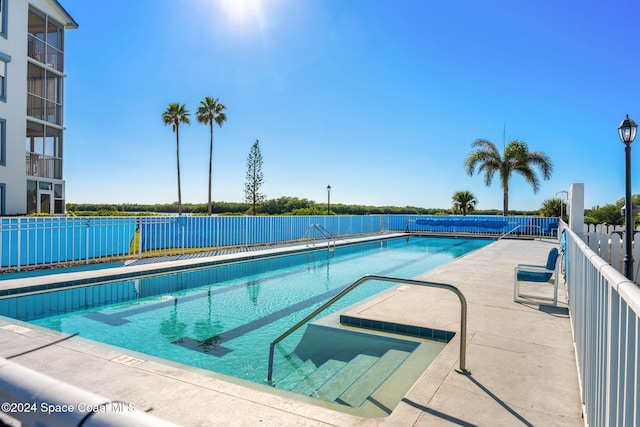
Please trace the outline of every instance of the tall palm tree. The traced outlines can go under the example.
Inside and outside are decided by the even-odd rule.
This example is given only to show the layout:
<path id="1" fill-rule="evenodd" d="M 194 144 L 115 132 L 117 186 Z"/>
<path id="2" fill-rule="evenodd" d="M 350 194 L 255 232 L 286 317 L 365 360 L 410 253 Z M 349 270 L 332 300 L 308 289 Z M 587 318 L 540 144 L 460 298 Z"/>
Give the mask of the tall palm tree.
<path id="1" fill-rule="evenodd" d="M 214 99 L 208 96 L 206 96 L 204 100 L 200 102 L 200 106 L 197 111 L 196 115 L 198 122 L 209 125 L 210 129 L 209 177 L 208 196 L 208 215 L 212 215 L 212 161 L 213 139 L 213 124 L 214 122 L 221 127 L 226 120 L 226 114 L 223 112 L 226 108 L 225 104 L 219 103 L 219 98 Z"/>
<path id="2" fill-rule="evenodd" d="M 503 215 L 508 215 L 508 203 L 509 181 L 513 172 L 521 174 L 529 184 L 531 184 L 535 193 L 539 192 L 540 181 L 533 167 L 539 168 L 545 181 L 549 179 L 553 168 L 551 160 L 545 153 L 536 151 L 529 151 L 526 142 L 519 140 L 513 140 L 506 145 L 502 156 L 494 144 L 488 140 L 478 139 L 471 146 L 477 150 L 471 152 L 465 160 L 465 169 L 469 175 L 473 175 L 474 171 L 478 165 L 478 173 L 483 172 L 486 186 L 490 186 L 495 173 L 498 172 L 503 192 Z"/>
<path id="3" fill-rule="evenodd" d="M 462 191 L 457 191 L 452 197 L 453 205 L 453 209 L 452 209 L 454 213 L 462 213 L 463 216 L 474 211 L 477 201 L 473 193 L 467 190 Z"/>
<path id="4" fill-rule="evenodd" d="M 184 104 L 175 103 L 171 103 L 162 115 L 162 119 L 166 126 L 167 125 L 172 124 L 172 129 L 176 135 L 176 149 L 177 167 L 178 189 L 178 214 L 182 215 L 181 189 L 180 180 L 180 171 L 179 148 L 179 125 L 182 123 L 190 124 L 189 113 Z"/>

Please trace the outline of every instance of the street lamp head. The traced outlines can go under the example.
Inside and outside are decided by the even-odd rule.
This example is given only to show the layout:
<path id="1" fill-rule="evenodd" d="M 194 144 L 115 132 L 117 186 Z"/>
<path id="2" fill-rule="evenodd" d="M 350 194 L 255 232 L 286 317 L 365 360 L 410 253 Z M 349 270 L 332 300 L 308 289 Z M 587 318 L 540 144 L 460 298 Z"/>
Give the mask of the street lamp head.
<path id="1" fill-rule="evenodd" d="M 331 191 L 331 187 L 329 184 L 327 187 L 327 191 L 330 192 Z"/>
<path id="2" fill-rule="evenodd" d="M 633 119 L 629 118 L 628 113 L 625 119 L 621 123 L 618 129 L 620 138 L 622 142 L 628 145 L 635 139 L 637 130 L 637 125 Z"/>

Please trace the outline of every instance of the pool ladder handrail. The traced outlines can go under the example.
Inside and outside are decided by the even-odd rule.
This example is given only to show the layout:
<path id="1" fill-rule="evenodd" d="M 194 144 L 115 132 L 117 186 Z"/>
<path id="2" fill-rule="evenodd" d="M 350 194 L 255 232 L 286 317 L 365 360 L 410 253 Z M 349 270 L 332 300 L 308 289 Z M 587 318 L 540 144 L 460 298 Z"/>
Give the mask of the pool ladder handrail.
<path id="1" fill-rule="evenodd" d="M 467 320 L 467 304 L 466 299 L 462 293 L 457 287 L 448 284 L 410 279 L 392 277 L 372 274 L 368 274 L 355 281 L 311 313 L 278 337 L 270 344 L 268 372 L 267 380 L 268 384 L 274 386 L 272 379 L 273 375 L 273 365 L 275 348 L 276 344 L 286 338 L 321 312 L 351 291 L 366 281 L 373 280 L 385 281 L 403 284 L 422 286 L 445 289 L 450 290 L 458 296 L 461 304 L 460 346 L 459 367 L 455 369 L 459 374 L 470 375 L 470 371 L 466 370 L 466 342 Z"/>
<path id="2" fill-rule="evenodd" d="M 541 233 L 541 237 L 542 235 L 542 227 L 538 225 L 532 224 L 520 224 L 515 227 L 502 235 L 497 239 L 500 240 L 510 234 L 521 228 L 529 227 L 531 228 L 535 228 L 533 227 L 540 229 Z"/>
<path id="3" fill-rule="evenodd" d="M 330 250 L 335 248 L 335 239 L 333 235 L 324 227 L 320 224 L 310 224 L 307 231 L 307 246 L 309 246 L 309 242 L 311 238 L 311 230 L 314 229 L 323 237 L 327 240 L 327 248 Z"/>

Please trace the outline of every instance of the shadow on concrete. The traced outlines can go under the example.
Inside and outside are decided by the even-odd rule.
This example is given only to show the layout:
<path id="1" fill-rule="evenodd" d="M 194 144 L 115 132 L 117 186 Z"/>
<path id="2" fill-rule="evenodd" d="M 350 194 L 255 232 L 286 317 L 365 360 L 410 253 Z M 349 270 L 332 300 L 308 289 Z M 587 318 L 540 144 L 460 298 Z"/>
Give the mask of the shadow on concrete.
<path id="1" fill-rule="evenodd" d="M 424 412 L 432 415 L 454 424 L 467 427 L 474 427 L 477 425 L 471 423 L 427 407 L 423 405 L 417 403 L 410 400 L 405 397 L 401 401 Z"/>
<path id="2" fill-rule="evenodd" d="M 569 311 L 568 307 L 562 307 L 544 306 L 540 306 L 538 311 L 548 314 L 559 317 L 569 317 Z"/>
<path id="3" fill-rule="evenodd" d="M 569 307 L 557 307 L 544 305 L 532 300 L 528 301 L 523 300 L 518 302 L 521 306 L 547 314 L 556 317 L 569 318 Z"/>
<path id="4" fill-rule="evenodd" d="M 523 426 L 532 427 L 534 425 L 527 420 L 511 407 L 474 378 L 470 375 L 466 377 L 477 387 L 488 396 L 496 402 L 519 421 Z M 412 401 L 405 397 L 401 401 L 416 408 L 424 412 L 440 418 L 451 423 L 462 426 L 475 426 L 477 425 L 461 419 L 460 419 Z"/>
<path id="5" fill-rule="evenodd" d="M 478 381 L 470 375 L 466 377 L 470 379 L 470 381 L 491 398 L 517 419 L 525 426 L 533 427 L 533 425 L 507 404 Z"/>

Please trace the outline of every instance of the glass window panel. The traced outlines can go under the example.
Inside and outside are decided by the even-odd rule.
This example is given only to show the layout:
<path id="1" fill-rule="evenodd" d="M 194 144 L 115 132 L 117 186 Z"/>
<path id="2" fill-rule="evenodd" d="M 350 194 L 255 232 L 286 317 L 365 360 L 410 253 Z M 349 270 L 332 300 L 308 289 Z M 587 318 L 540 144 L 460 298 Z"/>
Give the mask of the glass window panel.
<path id="1" fill-rule="evenodd" d="M 54 184 L 54 197 L 57 199 L 61 199 L 62 197 L 62 184 Z"/>
<path id="2" fill-rule="evenodd" d="M 45 137 L 44 140 L 44 155 L 46 156 L 53 157 L 54 155 L 54 138 L 49 137 Z"/>
<path id="3" fill-rule="evenodd" d="M 5 18 L 5 13 L 6 15 L 5 6 L 5 0 L 0 0 L 0 34 L 5 35 L 6 37 Z"/>
<path id="4" fill-rule="evenodd" d="M 49 191 L 52 190 L 52 184 L 53 183 L 40 181 L 38 184 L 38 188 L 41 190 L 45 190 Z"/>
<path id="5" fill-rule="evenodd" d="M 41 193 L 40 196 L 40 212 L 46 213 L 50 213 L 51 211 L 51 195 L 46 193 Z"/>
<path id="6" fill-rule="evenodd" d="M 56 179 L 62 179 L 62 159 L 54 159 L 54 165 L 53 178 Z"/>
<path id="7" fill-rule="evenodd" d="M 34 138 L 34 148 L 33 152 L 42 155 L 44 151 L 44 138 L 41 136 Z"/>
<path id="8" fill-rule="evenodd" d="M 54 146 L 55 151 L 54 156 L 61 159 L 63 156 L 63 150 L 62 135 L 61 131 L 58 131 L 59 135 L 56 139 L 55 148 Z"/>
<path id="9" fill-rule="evenodd" d="M 57 214 L 64 214 L 64 200 L 55 200 L 54 203 L 54 213 Z"/>
<path id="10" fill-rule="evenodd" d="M 6 120 L 4 119 L 0 119 L 0 165 L 6 165 Z"/>
<path id="11" fill-rule="evenodd" d="M 27 139 L 26 146 L 27 152 L 31 152 L 39 154 L 43 154 L 44 138 L 44 126 L 42 125 L 30 122 L 27 122 Z"/>
<path id="12" fill-rule="evenodd" d="M 45 43 L 41 40 L 30 34 L 28 37 L 28 55 L 29 57 L 41 62 L 44 62 L 45 56 Z"/>
<path id="13" fill-rule="evenodd" d="M 28 83 L 28 92 L 37 96 L 44 97 L 44 86 L 45 70 L 42 68 L 30 63 L 28 66 L 28 75 L 27 79 Z"/>
<path id="14" fill-rule="evenodd" d="M 62 51 L 63 31 L 63 26 L 52 19 L 48 17 L 47 26 L 47 37 L 46 41 L 48 45 L 52 46 Z"/>
<path id="15" fill-rule="evenodd" d="M 44 103 L 43 99 L 33 95 L 29 95 L 28 98 L 27 111 L 27 115 L 35 118 L 44 119 L 43 113 Z"/>
<path id="16" fill-rule="evenodd" d="M 61 145 L 60 141 L 61 135 L 61 131 L 58 129 L 50 127 L 47 127 L 46 130 L 45 155 L 56 157 L 61 157 Z"/>
<path id="17" fill-rule="evenodd" d="M 55 74 L 49 72 L 45 72 L 46 80 L 46 98 L 50 101 L 54 102 L 58 104 L 62 104 L 62 85 L 63 79 Z"/>
<path id="18" fill-rule="evenodd" d="M 36 212 L 37 202 L 37 182 L 29 180 L 27 182 L 27 213 L 32 213 Z"/>
<path id="19" fill-rule="evenodd" d="M 51 122 L 55 122 L 55 104 L 50 102 L 45 102 L 46 113 L 45 114 L 46 117 L 45 120 Z"/>
<path id="20" fill-rule="evenodd" d="M 28 32 L 39 39 L 45 42 L 45 37 L 46 21 L 44 15 L 37 11 L 33 9 L 30 9 L 28 19 Z"/>

